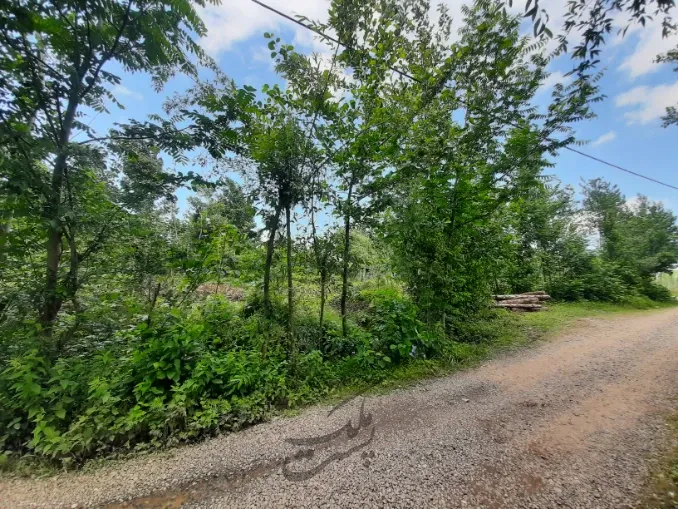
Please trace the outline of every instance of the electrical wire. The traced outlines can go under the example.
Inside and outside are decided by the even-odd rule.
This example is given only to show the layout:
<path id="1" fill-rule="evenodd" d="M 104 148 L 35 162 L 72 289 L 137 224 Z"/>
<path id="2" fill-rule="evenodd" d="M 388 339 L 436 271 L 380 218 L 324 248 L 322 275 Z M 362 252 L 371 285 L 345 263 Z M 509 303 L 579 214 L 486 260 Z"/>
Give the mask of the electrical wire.
<path id="1" fill-rule="evenodd" d="M 568 146 L 563 147 L 563 148 L 577 154 L 618 170 L 652 182 L 678 191 L 678 187 L 628 169 L 622 167 Z M 335 38 L 326 34 L 312 26 L 302 22 L 259 0 L 250 0 L 254 3 L 298 25 L 319 35 L 324 38 L 344 47 L 347 46 Z M 388 66 L 392 71 L 402 76 L 421 84 L 422 82 L 415 77 L 393 66 Z"/>

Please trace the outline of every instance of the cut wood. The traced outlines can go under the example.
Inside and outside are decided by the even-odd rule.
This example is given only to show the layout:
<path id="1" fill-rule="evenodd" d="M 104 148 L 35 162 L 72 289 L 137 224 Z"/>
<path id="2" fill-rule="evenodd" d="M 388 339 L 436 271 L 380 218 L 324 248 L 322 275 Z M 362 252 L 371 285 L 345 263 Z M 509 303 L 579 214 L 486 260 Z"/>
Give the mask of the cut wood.
<path id="1" fill-rule="evenodd" d="M 519 294 L 515 294 L 493 295 L 495 302 L 494 308 L 500 308 L 507 309 L 511 311 L 526 311 L 531 312 L 538 311 L 545 309 L 542 305 L 543 302 L 550 299 L 551 297 L 543 291 L 537 291 L 535 292 L 527 292 Z"/>
<path id="2" fill-rule="evenodd" d="M 517 309 L 532 310 L 536 311 L 542 309 L 542 306 L 539 304 L 508 304 L 501 302 L 503 303 L 497 303 L 492 307 L 498 308 Z"/>
<path id="3" fill-rule="evenodd" d="M 538 294 L 526 293 L 524 294 L 515 294 L 495 295 L 491 296 L 497 301 L 516 300 L 526 298 L 531 298 L 541 300 L 539 301 L 545 300 L 549 300 L 552 298 L 546 294 Z"/>
<path id="4" fill-rule="evenodd" d="M 525 297 L 516 297 L 515 299 L 505 300 L 500 301 L 501 304 L 540 304 L 540 299 L 535 296 L 527 296 Z"/>

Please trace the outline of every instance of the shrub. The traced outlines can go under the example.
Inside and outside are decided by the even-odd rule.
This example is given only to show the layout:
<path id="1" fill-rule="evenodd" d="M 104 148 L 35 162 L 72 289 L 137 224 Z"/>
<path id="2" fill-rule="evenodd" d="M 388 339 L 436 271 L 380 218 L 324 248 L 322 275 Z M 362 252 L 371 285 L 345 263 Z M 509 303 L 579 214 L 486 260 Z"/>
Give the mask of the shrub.
<path id="1" fill-rule="evenodd" d="M 358 300 L 368 304 L 367 308 L 360 314 L 360 322 L 372 335 L 373 339 L 371 347 L 376 351 L 382 353 L 395 363 L 401 363 L 413 357 L 425 357 L 432 353 L 433 343 L 431 336 L 426 333 L 424 325 L 418 318 L 419 311 L 414 303 L 403 295 L 402 291 L 393 287 L 363 290 L 358 296 Z"/>
<path id="2" fill-rule="evenodd" d="M 557 299 L 569 301 L 585 300 L 615 302 L 619 302 L 634 293 L 632 287 L 628 282 L 628 272 L 617 264 L 604 261 L 599 258 L 592 258 L 589 271 L 576 275 L 554 276 L 546 287 L 551 296 Z"/>
<path id="3" fill-rule="evenodd" d="M 666 302 L 671 301 L 673 297 L 670 290 L 664 286 L 660 285 L 653 281 L 645 281 L 642 287 L 641 292 L 650 299 L 654 301 L 661 302 Z"/>
<path id="4" fill-rule="evenodd" d="M 144 322 L 131 330 L 119 333 L 118 349 L 75 358 L 61 358 L 53 364 L 34 347 L 13 358 L 0 378 L 0 423 L 3 433 L 0 437 L 0 449 L 32 453 L 68 461 L 78 461 L 94 454 L 132 446 L 145 441 L 155 446 L 220 430 L 236 429 L 245 424 L 259 421 L 274 406 L 287 403 L 290 392 L 305 384 L 288 384 L 288 362 L 279 350 L 269 349 L 266 355 L 252 345 L 252 319 L 223 318 L 228 306 L 222 302 L 183 314 L 175 310 L 157 318 L 157 325 L 149 327 Z M 302 364 L 308 369 L 310 360 L 302 358 Z"/>

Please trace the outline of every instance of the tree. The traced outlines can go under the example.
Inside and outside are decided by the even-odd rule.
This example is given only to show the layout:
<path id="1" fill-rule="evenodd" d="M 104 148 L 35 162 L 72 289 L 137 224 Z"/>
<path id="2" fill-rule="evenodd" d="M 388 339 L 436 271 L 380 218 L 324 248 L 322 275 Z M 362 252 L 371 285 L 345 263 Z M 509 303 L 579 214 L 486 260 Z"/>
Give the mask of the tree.
<path id="1" fill-rule="evenodd" d="M 390 236 L 399 260 L 398 267 L 416 301 L 424 311 L 429 321 L 446 323 L 446 316 L 477 310 L 488 297 L 491 274 L 487 269 L 497 255 L 504 234 L 497 218 L 508 203 L 539 183 L 540 170 L 547 165 L 545 156 L 574 141 L 568 123 L 592 116 L 588 104 L 596 90 L 579 83 L 568 89 L 558 84 L 546 114 L 538 114 L 530 103 L 544 75 L 544 60 L 537 56 L 529 57 L 529 41 L 519 35 L 519 20 L 506 14 L 498 3 L 476 2 L 472 7 L 464 8 L 465 22 L 460 41 L 451 48 L 445 59 L 450 84 L 414 124 L 397 161 L 395 177 L 399 182 L 390 215 Z M 551 137 L 557 131 L 568 135 L 558 142 Z M 465 120 L 454 122 L 455 115 Z"/>
<path id="2" fill-rule="evenodd" d="M 652 0 L 645 2 L 638 2 L 631 0 L 598 0 L 591 2 L 584 0 L 569 1 L 563 19 L 562 32 L 555 35 L 559 44 L 554 56 L 570 52 L 573 59 L 581 60 L 575 69 L 580 74 L 588 72 L 600 63 L 600 56 L 606 37 L 613 30 L 616 14 L 625 13 L 629 16 L 626 27 L 620 28 L 620 32 L 624 35 L 632 23 L 638 23 L 645 27 L 647 21 L 657 18 L 662 20 L 662 35 L 666 37 L 674 33 L 676 28 L 670 13 L 675 6 L 674 0 Z M 532 19 L 534 36 L 542 35 L 553 38 L 553 33 L 549 25 L 549 15 L 545 9 L 540 9 L 539 0 L 528 0 L 525 4 L 525 16 Z M 580 38 L 570 51 L 570 37 L 573 33 Z M 507 5 L 512 6 L 514 0 L 507 0 Z"/>
<path id="3" fill-rule="evenodd" d="M 673 213 L 664 209 L 663 204 L 652 202 L 642 195 L 629 202 L 616 186 L 601 179 L 594 179 L 582 184 L 583 200 L 583 210 L 591 225 L 598 231 L 601 240 L 600 251 L 601 267 L 615 273 L 628 292 L 639 292 L 654 298 L 662 298 L 653 284 L 656 274 L 663 272 L 670 272 L 678 259 L 676 219 Z"/>
<path id="4" fill-rule="evenodd" d="M 159 154 L 161 149 L 147 140 L 131 140 L 115 143 L 112 147 L 112 151 L 116 156 L 114 169 L 120 176 L 120 187 L 119 198 L 120 204 L 129 210 L 139 213 L 152 211 L 156 200 L 163 198 L 171 200 L 175 199 L 174 194 L 178 186 L 177 180 L 165 171 L 163 161 Z"/>
<path id="5" fill-rule="evenodd" d="M 200 223 L 200 233 L 208 233 L 224 224 L 232 224 L 241 234 L 250 235 L 255 226 L 254 218 L 256 211 L 250 199 L 245 193 L 240 185 L 231 178 L 226 177 L 213 187 L 212 186 L 200 188 L 197 196 L 189 197 L 188 201 L 192 208 L 191 219 L 194 223 Z"/>
<path id="6" fill-rule="evenodd" d="M 63 194 L 74 147 L 72 140 L 74 130 L 79 130 L 94 138 L 88 125 L 81 121 L 83 107 L 106 113 L 106 99 L 119 104 L 109 87 L 120 83 L 120 78 L 108 70 L 113 61 L 132 72 L 150 72 L 157 87 L 178 70 L 195 74 L 197 70 L 190 55 L 206 60 L 202 50 L 192 38 L 192 34 L 204 35 L 205 28 L 192 3 L 182 0 L 170 3 L 161 1 L 129 0 L 102 3 L 93 1 L 75 2 L 69 0 L 49 2 L 11 0 L 2 5 L 3 21 L 0 27 L 0 66 L 4 78 L 0 83 L 0 89 L 5 100 L 0 107 L 3 138 L 25 154 L 27 161 L 39 146 L 39 158 L 49 160 L 50 176 L 45 191 L 44 215 L 47 226 L 46 276 L 42 321 L 48 325 L 55 319 L 62 302 L 57 286 L 64 232 L 63 209 Z M 198 0 L 197 5 L 204 6 L 204 0 Z"/>
<path id="7" fill-rule="evenodd" d="M 661 202 L 655 202 L 639 194 L 631 211 L 632 213 L 625 228 L 626 241 L 624 247 L 625 253 L 634 260 L 640 273 L 645 277 L 653 277 L 659 273 L 671 273 L 678 262 L 678 227 L 676 223 L 676 217 L 670 210 L 666 210 Z"/>
<path id="8" fill-rule="evenodd" d="M 544 179 L 524 191 L 509 203 L 506 212 L 507 227 L 511 237 L 511 252 L 509 256 L 508 272 L 505 276 L 506 293 L 518 293 L 546 288 L 550 283 L 553 274 L 559 273 L 565 266 L 562 259 L 563 249 L 575 223 L 577 211 L 574 200 L 574 190 L 569 187 L 563 187 L 554 179 Z M 496 289 L 496 293 L 504 293 L 504 290 Z"/>
<path id="9" fill-rule="evenodd" d="M 623 37 L 631 25 L 640 24 L 645 29 L 647 21 L 661 20 L 662 37 L 666 38 L 676 33 L 676 25 L 672 18 L 672 12 L 675 5 L 675 0 L 653 0 L 640 2 L 632 0 L 598 0 L 591 2 L 584 0 L 574 0 L 568 2 L 561 29 L 555 36 L 558 46 L 549 57 L 553 58 L 569 53 L 576 64 L 571 72 L 576 74 L 586 82 L 596 77 L 592 72 L 601 63 L 601 56 L 608 37 L 612 32 L 618 17 L 623 14 L 627 15 L 626 25 L 617 29 Z M 534 36 L 540 36 L 543 40 L 554 37 L 553 30 L 558 30 L 549 21 L 549 15 L 546 9 L 540 9 L 539 0 L 529 0 L 525 2 L 524 16 L 532 19 Z M 663 128 L 678 123 L 678 115 L 676 107 L 666 107 L 666 114 L 663 118 Z M 673 49 L 662 55 L 658 55 L 655 62 L 660 63 L 670 63 L 678 60 L 678 49 Z M 513 6 L 513 0 L 507 0 L 506 5 Z M 575 42 L 573 47 L 570 40 L 574 38 Z"/>
<path id="10" fill-rule="evenodd" d="M 343 243 L 343 238 L 338 231 L 327 229 L 322 236 L 317 236 L 313 241 L 314 258 L 316 269 L 319 275 L 320 296 L 319 325 L 320 330 L 324 332 L 323 328 L 327 294 L 327 288 L 333 277 L 337 274 L 338 270 L 341 266 L 340 247 Z"/>
<path id="11" fill-rule="evenodd" d="M 626 206 L 626 199 L 617 186 L 598 178 L 582 184 L 583 202 L 584 211 L 588 214 L 588 218 L 591 225 L 598 233 L 600 240 L 600 245 L 607 259 L 611 261 L 617 261 L 623 252 L 621 248 L 622 236 L 621 227 L 627 216 Z"/>
<path id="12" fill-rule="evenodd" d="M 329 69 L 321 70 L 323 62 L 322 57 L 315 55 L 308 57 L 294 51 L 291 46 L 283 45 L 271 54 L 276 60 L 276 71 L 287 81 L 287 92 L 285 96 L 285 103 L 305 127 L 305 141 L 302 150 L 302 166 L 307 167 L 306 188 L 302 204 L 309 217 L 310 227 L 310 238 L 315 267 L 319 276 L 320 297 L 319 328 L 323 329 L 327 285 L 336 267 L 336 239 L 333 232 L 327 231 L 321 236 L 318 231 L 317 214 L 326 204 L 336 201 L 336 193 L 331 183 L 334 177 L 332 170 L 336 141 L 334 127 L 344 122 L 343 113 L 347 110 L 341 106 L 342 98 L 336 99 L 330 89 L 343 90 L 347 83 L 341 78 L 337 63 L 340 46 L 335 44 Z M 280 38 L 269 41 L 269 49 L 276 50 Z M 273 34 L 265 33 L 266 38 L 273 39 Z"/>
<path id="13" fill-rule="evenodd" d="M 428 6 L 428 2 L 403 3 L 395 2 L 358 3 L 348 0 L 334 0 L 330 9 L 328 25 L 336 31 L 344 46 L 337 58 L 342 66 L 351 70 L 351 80 L 343 81 L 345 99 L 324 132 L 327 138 L 322 144 L 328 148 L 338 184 L 335 211 L 343 224 L 342 279 L 341 306 L 343 336 L 347 336 L 347 313 L 352 227 L 366 216 L 376 213 L 382 202 L 379 197 L 384 188 L 379 182 L 389 163 L 386 154 L 395 150 L 417 113 L 432 99 L 432 94 L 425 98 L 414 109 L 412 96 L 407 97 L 409 85 L 394 78 L 391 68 L 396 61 L 406 61 L 421 73 L 421 62 L 429 63 L 434 56 L 423 40 L 429 35 L 423 30 L 426 19 L 421 5 Z M 439 88 L 439 81 L 428 75 L 434 85 L 424 87 L 427 93 Z M 413 22 L 408 15 L 413 14 Z M 444 10 L 442 18 L 446 19 Z"/>
<path id="14" fill-rule="evenodd" d="M 306 177 L 303 154 L 305 145 L 305 137 L 294 116 L 278 103 L 278 88 L 271 90 L 269 106 L 262 111 L 259 122 L 252 130 L 250 142 L 250 154 L 255 163 L 261 199 L 271 210 L 266 220 L 269 236 L 267 242 L 267 251 L 264 276 L 264 305 L 267 315 L 271 314 L 270 276 L 275 244 L 275 237 L 279 227 L 281 214 L 285 211 L 285 223 L 287 254 L 288 302 L 288 333 L 291 339 L 293 332 L 293 293 L 292 270 L 292 239 L 291 232 L 292 212 L 295 206 L 302 200 Z"/>

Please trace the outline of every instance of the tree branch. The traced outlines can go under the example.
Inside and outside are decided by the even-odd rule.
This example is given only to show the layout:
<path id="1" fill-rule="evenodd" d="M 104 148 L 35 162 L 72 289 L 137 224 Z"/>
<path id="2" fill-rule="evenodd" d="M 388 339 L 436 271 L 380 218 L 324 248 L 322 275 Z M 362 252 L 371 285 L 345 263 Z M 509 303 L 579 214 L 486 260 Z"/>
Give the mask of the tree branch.
<path id="1" fill-rule="evenodd" d="M 97 83 L 100 71 L 103 67 L 113 55 L 128 24 L 130 17 L 131 7 L 135 0 L 129 0 L 125 12 L 124 17 L 113 44 L 109 50 L 104 53 L 98 63 L 96 68 L 92 74 L 92 79 L 88 86 L 81 93 L 80 97 L 84 98 L 92 89 Z M 80 79 L 85 78 L 82 74 Z"/>

